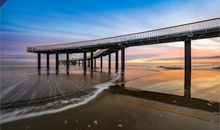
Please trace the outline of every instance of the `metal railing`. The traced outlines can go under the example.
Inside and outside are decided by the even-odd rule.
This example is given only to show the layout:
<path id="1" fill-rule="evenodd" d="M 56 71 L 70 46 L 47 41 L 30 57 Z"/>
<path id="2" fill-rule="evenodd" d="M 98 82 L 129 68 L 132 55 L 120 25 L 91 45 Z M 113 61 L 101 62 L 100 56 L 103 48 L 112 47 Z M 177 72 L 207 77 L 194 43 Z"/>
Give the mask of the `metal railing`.
<path id="1" fill-rule="evenodd" d="M 147 31 L 130 34 L 123 35 L 112 37 L 105 38 L 92 40 L 75 42 L 71 43 L 62 44 L 50 45 L 41 46 L 29 47 L 26 49 L 29 51 L 35 51 L 58 50 L 62 50 L 74 48 L 74 49 L 86 46 L 93 45 L 99 45 L 106 44 L 117 43 L 122 42 L 135 40 L 139 39 L 154 38 L 152 37 L 166 36 L 174 34 L 182 33 L 187 32 L 192 32 L 198 30 L 209 29 L 213 28 L 220 27 L 220 18 L 214 18 L 216 19 L 211 19 L 197 22 L 180 25 L 164 28 Z"/>

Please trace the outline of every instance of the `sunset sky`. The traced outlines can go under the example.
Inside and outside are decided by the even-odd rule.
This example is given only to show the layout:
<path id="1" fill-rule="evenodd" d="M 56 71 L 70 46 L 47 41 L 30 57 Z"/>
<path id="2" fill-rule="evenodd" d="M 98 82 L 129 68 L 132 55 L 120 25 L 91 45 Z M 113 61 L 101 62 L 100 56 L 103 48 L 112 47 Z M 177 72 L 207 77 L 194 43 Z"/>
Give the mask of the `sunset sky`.
<path id="1" fill-rule="evenodd" d="M 171 26 L 202 20 L 220 17 L 220 0 L 104 0 L 67 0 L 63 1 L 59 0 L 7 0 L 1 7 L 1 54 L 0 58 L 2 63 L 36 63 L 36 54 L 26 53 L 26 47 L 28 46 L 63 43 L 100 38 L 131 33 Z M 184 55 L 183 42 L 179 42 L 175 43 L 172 43 L 156 45 L 133 47 L 126 49 L 126 56 L 127 62 L 135 63 L 156 62 L 179 62 Z M 192 42 L 192 55 L 197 62 L 202 62 L 206 61 L 211 62 L 219 62 L 220 48 L 220 38 L 197 40 Z"/>

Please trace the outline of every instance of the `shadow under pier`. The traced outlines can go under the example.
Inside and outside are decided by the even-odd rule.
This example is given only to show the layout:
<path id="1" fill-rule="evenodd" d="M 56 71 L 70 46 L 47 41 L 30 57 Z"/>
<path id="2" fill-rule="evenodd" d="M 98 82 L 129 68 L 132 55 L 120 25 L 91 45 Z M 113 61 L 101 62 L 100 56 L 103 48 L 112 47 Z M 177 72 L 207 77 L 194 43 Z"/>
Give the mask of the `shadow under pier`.
<path id="1" fill-rule="evenodd" d="M 123 87 L 118 86 L 114 86 L 110 88 L 110 91 L 113 93 L 117 94 L 126 95 L 134 97 L 136 97 L 144 99 L 152 100 L 161 102 L 170 104 L 175 105 L 191 108 L 193 108 L 210 112 L 219 112 L 219 109 L 220 103 L 216 102 L 211 102 L 207 100 L 196 98 L 194 98 L 186 96 L 181 96 L 169 94 L 157 92 L 145 91 L 141 91 L 129 90 L 124 87 L 124 83 L 123 86 Z"/>

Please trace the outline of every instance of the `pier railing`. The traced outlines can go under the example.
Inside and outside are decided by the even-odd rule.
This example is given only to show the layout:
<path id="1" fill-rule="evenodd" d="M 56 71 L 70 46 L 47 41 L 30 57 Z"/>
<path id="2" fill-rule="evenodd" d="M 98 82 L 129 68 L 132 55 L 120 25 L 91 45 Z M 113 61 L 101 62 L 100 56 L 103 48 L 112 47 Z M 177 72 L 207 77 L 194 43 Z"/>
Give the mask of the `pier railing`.
<path id="1" fill-rule="evenodd" d="M 129 41 L 140 39 L 144 39 L 157 37 L 162 36 L 168 36 L 174 34 L 182 33 L 187 32 L 191 32 L 199 30 L 204 30 L 213 28 L 220 27 L 220 18 L 214 18 L 216 19 L 211 19 L 197 22 L 191 23 L 175 26 L 164 28 L 147 31 L 129 34 L 112 37 L 97 39 L 93 40 L 83 41 L 76 42 L 63 44 L 49 45 L 41 46 L 29 47 L 28 46 L 27 51 L 35 51 L 58 50 L 62 50 L 74 48 L 78 48 L 86 46 L 97 45 L 107 44 L 124 42 Z"/>

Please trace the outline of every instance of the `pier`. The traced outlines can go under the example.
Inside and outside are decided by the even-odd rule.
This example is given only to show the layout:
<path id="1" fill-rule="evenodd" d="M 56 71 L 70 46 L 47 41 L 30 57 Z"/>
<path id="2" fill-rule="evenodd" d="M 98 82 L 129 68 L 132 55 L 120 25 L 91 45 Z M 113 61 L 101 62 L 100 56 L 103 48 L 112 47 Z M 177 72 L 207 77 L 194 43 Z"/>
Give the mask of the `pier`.
<path id="1" fill-rule="evenodd" d="M 178 42 L 182 41 L 184 45 L 185 57 L 185 90 L 189 90 L 188 87 L 190 87 L 191 83 L 191 44 L 193 40 L 220 37 L 220 18 L 211 19 L 190 23 L 174 26 L 152 30 L 135 33 L 117 36 L 98 39 L 83 41 L 61 44 L 50 45 L 38 46 L 27 47 L 27 52 L 37 53 L 38 57 L 38 70 L 42 69 L 41 68 L 41 55 L 46 53 L 47 57 L 47 69 L 49 70 L 50 65 L 49 64 L 49 55 L 55 54 L 56 58 L 56 72 L 59 73 L 59 62 L 65 62 L 67 71 L 69 68 L 69 54 L 80 53 L 84 55 L 80 58 L 76 58 L 70 62 L 75 62 L 81 64 L 86 74 L 88 66 L 92 72 L 96 67 L 96 63 L 100 58 L 100 66 L 101 72 L 103 67 L 103 57 L 108 55 L 108 67 L 109 73 L 111 70 L 111 57 L 113 53 L 115 56 L 115 72 L 118 72 L 119 66 L 119 50 L 121 53 L 121 62 L 121 67 L 120 67 L 122 75 L 125 71 L 125 63 L 126 65 L 125 58 L 126 48 L 136 46 L 143 46 L 155 44 L 163 44 L 173 42 Z M 66 54 L 66 61 L 59 61 L 59 54 Z M 190 97 L 190 91 L 185 91 L 185 96 Z"/>

